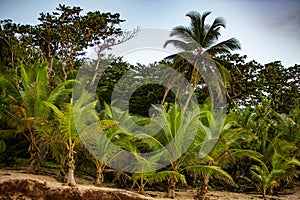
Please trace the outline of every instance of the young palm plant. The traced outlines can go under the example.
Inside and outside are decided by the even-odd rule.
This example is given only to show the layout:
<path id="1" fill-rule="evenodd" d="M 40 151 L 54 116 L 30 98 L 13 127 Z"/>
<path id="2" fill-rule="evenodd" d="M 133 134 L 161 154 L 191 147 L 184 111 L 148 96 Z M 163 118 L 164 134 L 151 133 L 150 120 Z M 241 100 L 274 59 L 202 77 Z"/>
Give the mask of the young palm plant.
<path id="1" fill-rule="evenodd" d="M 158 163 L 158 161 L 163 154 L 161 153 L 146 159 L 142 157 L 137 155 L 136 158 L 138 163 L 140 164 L 135 166 L 139 168 L 139 173 L 133 173 L 131 177 L 130 178 L 133 182 L 132 188 L 136 185 L 137 185 L 139 189 L 139 193 L 144 194 L 145 194 L 145 186 L 148 184 L 158 183 L 162 183 L 164 181 L 170 182 L 170 180 L 172 180 L 178 182 L 182 184 L 186 184 L 185 176 L 176 171 L 166 169 L 158 171 L 153 171 L 152 169 L 157 167 Z"/>
<path id="2" fill-rule="evenodd" d="M 116 170 L 122 168 L 126 171 L 131 163 L 128 163 L 128 159 L 131 159 L 129 152 L 137 152 L 137 148 L 135 145 L 133 134 L 136 123 L 142 123 L 145 119 L 144 117 L 132 116 L 129 115 L 128 112 L 123 112 L 119 113 L 119 116 L 115 119 L 112 112 L 112 108 L 108 104 L 104 103 L 104 108 L 99 114 L 94 112 L 93 116 L 94 120 L 85 120 L 91 117 L 83 117 L 79 115 L 79 117 L 75 117 L 77 122 L 77 126 L 80 130 L 80 138 L 89 152 L 89 159 L 94 162 L 97 170 L 96 181 L 96 185 L 101 186 L 104 178 L 103 173 L 106 171 L 112 171 L 117 174 L 122 172 Z M 110 169 L 107 169 L 109 165 Z"/>
<path id="3" fill-rule="evenodd" d="M 285 115 L 276 113 L 270 106 L 271 101 L 264 100 L 263 104 L 253 109 L 249 107 L 243 110 L 242 112 L 238 111 L 239 122 L 245 130 L 247 132 L 253 135 L 254 139 L 250 140 L 246 148 L 250 148 L 255 151 L 260 152 L 263 156 L 255 160 L 253 159 L 257 164 L 251 166 L 250 171 L 252 176 L 252 180 L 245 178 L 247 180 L 253 183 L 254 182 L 264 198 L 267 193 L 272 193 L 274 188 L 278 187 L 284 183 L 289 183 L 296 174 L 295 166 L 299 165 L 299 161 L 292 156 L 294 152 L 296 152 L 297 148 L 293 141 L 289 141 L 290 138 L 296 136 L 295 124 L 293 120 Z"/>
<path id="4" fill-rule="evenodd" d="M 188 146 L 193 140 L 193 133 L 197 132 L 199 124 L 198 108 L 196 104 L 189 112 L 185 114 L 182 107 L 180 107 L 177 103 L 168 107 L 170 109 L 153 107 L 158 111 L 158 116 L 153 117 L 151 118 L 152 124 L 145 129 L 138 131 L 132 128 L 132 124 L 129 122 L 122 122 L 127 125 L 122 129 L 129 134 L 135 132 L 135 134 L 131 141 L 136 147 L 132 152 L 134 156 L 134 164 L 128 166 L 127 168 L 134 172 L 132 176 L 121 172 L 119 173 L 133 181 L 133 186 L 137 185 L 141 193 L 145 193 L 145 186 L 148 184 L 167 181 L 168 185 L 168 196 L 174 198 L 175 192 L 175 187 L 177 183 L 186 184 L 185 176 L 182 173 L 181 167 L 184 162 L 184 158 L 181 158 Z M 146 157 L 141 153 L 149 153 Z M 138 122 L 136 119 L 132 121 Z M 135 116 L 134 118 L 140 118 Z M 153 155 L 152 152 L 156 152 Z"/>
<path id="5" fill-rule="evenodd" d="M 2 118 L 6 121 L 7 125 L 10 129 L 8 130 L 1 130 L 1 137 L 11 137 L 17 134 L 21 134 L 26 138 L 29 143 L 29 149 L 30 157 L 29 170 L 35 172 L 39 165 L 41 164 L 44 153 L 42 147 L 46 147 L 47 139 L 48 138 L 45 124 L 50 112 L 49 108 L 43 104 L 44 100 L 55 104 L 59 101 L 61 101 L 61 97 L 69 93 L 72 89 L 68 89 L 68 85 L 72 85 L 73 81 L 68 81 L 57 86 L 55 89 L 51 90 L 47 76 L 47 62 L 38 63 L 38 62 L 31 66 L 21 66 L 21 79 L 16 81 L 8 77 L 2 76 L 0 78 L 0 83 L 1 91 L 3 91 L 1 112 Z"/>
<path id="6" fill-rule="evenodd" d="M 79 143 L 80 141 L 79 135 L 78 131 L 81 132 L 82 130 L 77 130 L 75 124 L 76 123 L 81 123 L 75 120 L 74 119 L 74 115 L 79 115 L 83 117 L 83 119 L 89 120 L 90 116 L 96 116 L 90 112 L 94 106 L 95 102 L 93 102 L 86 104 L 89 97 L 88 95 L 82 97 L 73 104 L 73 100 L 71 98 L 70 102 L 65 104 L 63 109 L 59 109 L 58 107 L 53 104 L 49 102 L 44 102 L 45 105 L 52 109 L 55 115 L 55 120 L 54 125 L 58 125 L 58 128 L 56 134 L 52 136 L 55 140 L 59 142 L 64 146 L 67 151 L 63 151 L 68 155 L 62 155 L 62 157 L 66 158 L 66 162 L 68 167 L 67 184 L 70 186 L 75 186 L 76 182 L 74 177 L 75 163 L 74 155 L 76 152 L 74 151 L 75 145 Z"/>
<path id="7" fill-rule="evenodd" d="M 100 112 L 100 116 L 98 119 L 100 124 L 96 124 L 97 128 L 90 132 L 92 126 L 82 132 L 80 138 L 85 141 L 85 144 L 89 143 L 89 151 L 92 154 L 90 159 L 93 161 L 97 169 L 96 180 L 95 184 L 98 186 L 101 186 L 104 180 L 104 176 L 103 174 L 106 170 L 111 161 L 115 161 L 119 159 L 120 153 L 124 150 L 133 151 L 134 147 L 131 142 L 132 136 L 126 132 L 118 127 L 118 122 L 113 119 L 113 116 L 111 111 L 111 107 L 104 102 L 104 109 Z M 130 116 L 124 115 L 125 119 Z M 112 171 L 113 169 L 107 170 Z"/>
<path id="8" fill-rule="evenodd" d="M 198 110 L 197 105 L 192 105 L 194 106 L 190 111 L 185 113 L 181 107 L 177 103 L 171 106 L 167 111 L 166 108 L 159 108 L 155 107 L 159 114 L 159 116 L 152 118 L 155 129 L 148 129 L 149 132 L 140 133 L 136 136 L 143 136 L 142 142 L 146 144 L 151 148 L 147 151 L 157 151 L 158 153 L 149 158 L 149 162 L 143 165 L 143 170 L 145 167 L 145 173 L 139 173 L 133 177 L 139 177 L 141 181 L 145 176 L 150 181 L 164 179 L 168 181 L 168 197 L 174 198 L 176 186 L 177 183 L 185 183 L 185 179 L 180 167 L 184 164 L 184 158 L 181 158 L 188 146 L 192 141 L 194 134 L 198 130 L 199 122 Z M 164 166 L 168 165 L 170 166 L 158 172 L 152 172 L 161 165 Z M 156 130 L 160 129 L 157 134 L 153 135 L 152 131 Z M 145 161 L 143 160 L 145 159 L 137 157 L 137 160 Z M 146 168 L 146 167 L 150 163 L 150 167 Z M 150 174 L 152 174 L 153 178 L 150 178 Z"/>
<path id="9" fill-rule="evenodd" d="M 222 119 L 219 118 L 218 113 L 213 113 L 211 104 L 208 101 L 202 105 L 200 114 L 201 122 L 201 131 L 204 136 L 209 138 L 213 135 L 219 135 L 215 143 L 211 143 L 210 140 L 205 141 L 202 136 L 202 141 L 198 142 L 199 146 L 195 145 L 191 152 L 199 152 L 203 159 L 198 158 L 185 168 L 194 174 L 198 174 L 202 176 L 202 181 L 198 190 L 197 195 L 199 199 L 203 199 L 208 187 L 209 181 L 212 176 L 221 178 L 227 180 L 228 183 L 235 186 L 233 179 L 225 170 L 235 165 L 236 161 L 246 157 L 250 159 L 256 160 L 262 157 L 262 155 L 254 151 L 241 148 L 241 143 L 251 137 L 237 122 L 237 117 L 235 113 L 229 113 Z M 206 146 L 213 146 L 209 152 L 205 152 Z M 205 154 L 201 154 L 203 150 Z"/>
<path id="10" fill-rule="evenodd" d="M 266 195 L 268 191 L 272 194 L 274 188 L 280 186 L 280 181 L 291 168 L 291 167 L 296 165 L 300 167 L 300 163 L 298 160 L 294 159 L 288 159 L 288 160 L 284 158 L 280 155 L 278 154 L 274 154 L 276 155 L 273 155 L 271 164 L 272 169 L 270 171 L 267 166 L 264 162 L 260 162 L 260 166 L 256 165 L 251 166 L 250 171 L 252 175 L 252 180 L 256 183 L 257 187 L 261 192 L 263 199 L 266 199 Z"/>

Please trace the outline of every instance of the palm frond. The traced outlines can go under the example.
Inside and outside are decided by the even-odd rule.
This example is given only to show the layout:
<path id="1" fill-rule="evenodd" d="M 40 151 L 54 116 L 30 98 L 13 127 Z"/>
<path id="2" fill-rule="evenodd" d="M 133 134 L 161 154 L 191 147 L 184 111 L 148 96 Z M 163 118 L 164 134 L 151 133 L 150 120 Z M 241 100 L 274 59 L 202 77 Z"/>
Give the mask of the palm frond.
<path id="1" fill-rule="evenodd" d="M 193 41 L 192 34 L 193 34 L 190 28 L 189 27 L 181 26 L 178 26 L 174 27 L 170 33 L 169 37 L 177 37 L 178 39 L 182 39 L 183 41 L 188 42 L 188 43 Z"/>
<path id="2" fill-rule="evenodd" d="M 185 170 L 192 173 L 200 175 L 207 175 L 215 177 L 221 179 L 225 180 L 229 183 L 233 185 L 235 185 L 233 178 L 225 171 L 219 167 L 218 166 L 202 165 L 196 165 L 194 166 L 190 166 L 185 168 L 184 170 Z"/>
<path id="3" fill-rule="evenodd" d="M 164 48 L 170 44 L 171 44 L 175 47 L 180 50 L 188 51 L 192 51 L 197 48 L 197 46 L 195 42 L 189 42 L 189 43 L 179 40 L 174 39 L 172 40 L 167 40 L 164 45 Z"/>
<path id="4" fill-rule="evenodd" d="M 167 171 L 163 171 L 152 174 L 148 174 L 151 175 L 147 177 L 147 180 L 149 184 L 156 183 L 158 183 L 169 180 L 170 179 L 174 179 L 177 181 L 175 182 L 180 182 L 182 184 L 187 184 L 186 180 L 184 175 L 174 171 L 169 171 L 165 170 Z"/>
<path id="5" fill-rule="evenodd" d="M 67 89 L 68 85 L 69 86 L 71 87 L 74 83 L 76 81 L 72 80 L 69 80 L 60 84 L 51 91 L 48 97 L 48 101 L 55 104 L 59 99 L 59 97 L 70 94 L 72 91 L 72 89 L 70 88 Z"/>
<path id="6" fill-rule="evenodd" d="M 13 98 L 18 99 L 19 96 L 20 98 L 20 93 L 13 79 L 6 76 L 4 77 L 5 76 L 0 76 L 0 84 L 1 94 L 2 92 L 1 97 L 3 94 L 3 97 L 8 97 L 8 95 L 11 95 Z"/>
<path id="7" fill-rule="evenodd" d="M 229 53 L 233 50 L 237 50 L 241 49 L 241 46 L 239 41 L 235 38 L 231 38 L 231 39 L 226 40 L 216 44 L 208 48 L 207 51 L 209 54 L 210 55 L 214 55 L 225 54 Z"/>
<path id="8" fill-rule="evenodd" d="M 225 21 L 223 18 L 219 17 L 217 17 L 214 21 L 212 25 L 207 26 L 206 30 L 205 31 L 205 35 L 203 39 L 201 44 L 202 44 L 204 48 L 207 48 L 214 44 L 218 39 L 220 35 L 221 35 L 219 31 L 221 27 L 226 28 Z"/>

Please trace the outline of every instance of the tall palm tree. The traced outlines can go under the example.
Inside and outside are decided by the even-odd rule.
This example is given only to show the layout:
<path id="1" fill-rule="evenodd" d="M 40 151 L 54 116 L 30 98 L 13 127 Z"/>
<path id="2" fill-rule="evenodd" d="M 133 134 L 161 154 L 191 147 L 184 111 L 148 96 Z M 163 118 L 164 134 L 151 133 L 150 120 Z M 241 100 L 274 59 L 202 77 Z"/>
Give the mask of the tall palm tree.
<path id="1" fill-rule="evenodd" d="M 221 73 L 223 79 L 228 77 L 228 73 L 225 67 L 221 65 L 216 56 L 229 53 L 233 50 L 236 50 L 241 48 L 240 44 L 238 40 L 234 38 L 232 38 L 219 42 L 218 41 L 221 34 L 220 32 L 221 28 L 225 28 L 226 27 L 224 18 L 219 17 L 215 18 L 212 24 L 207 24 L 206 21 L 207 16 L 211 14 L 211 12 L 205 12 L 201 15 L 199 12 L 193 11 L 187 14 L 191 21 L 190 26 L 178 26 L 174 27 L 170 34 L 171 37 L 175 37 L 175 39 L 167 40 L 164 45 L 164 47 L 170 44 L 174 45 L 177 48 L 183 52 L 177 54 L 185 57 L 186 58 L 188 57 L 189 62 L 192 64 L 189 70 L 191 74 L 190 83 L 191 81 L 192 88 L 190 89 L 185 108 L 186 108 L 190 101 L 193 93 L 197 85 L 200 80 L 198 73 L 200 72 L 202 75 L 207 74 L 204 78 L 206 83 L 211 82 L 218 82 L 222 80 L 210 80 L 211 75 L 216 74 L 215 69 L 213 69 L 211 61 L 213 61 L 216 66 Z M 176 55 L 172 55 L 167 58 L 176 58 Z M 221 86 L 214 85 L 214 87 L 219 87 Z"/>

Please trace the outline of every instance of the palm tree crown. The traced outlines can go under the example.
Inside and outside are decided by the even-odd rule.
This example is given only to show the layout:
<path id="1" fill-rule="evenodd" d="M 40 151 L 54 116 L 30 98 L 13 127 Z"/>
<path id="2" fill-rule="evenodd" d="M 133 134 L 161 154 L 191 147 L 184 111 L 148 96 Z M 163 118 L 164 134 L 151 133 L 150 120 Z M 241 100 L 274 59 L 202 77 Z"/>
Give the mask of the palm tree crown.
<path id="1" fill-rule="evenodd" d="M 182 59 L 185 67 L 183 74 L 190 74 L 190 82 L 192 86 L 192 90 L 191 88 L 184 108 L 187 107 L 196 88 L 201 78 L 198 73 L 202 75 L 206 83 L 210 83 L 209 89 L 212 90 L 218 91 L 219 96 L 215 98 L 220 99 L 220 102 L 224 102 L 224 83 L 228 85 L 228 80 L 230 76 L 228 70 L 219 62 L 218 55 L 229 53 L 233 50 L 236 50 L 241 48 L 239 41 L 237 39 L 233 38 L 220 42 L 218 40 L 221 34 L 220 29 L 226 27 L 224 18 L 219 17 L 214 20 L 212 24 L 207 24 L 205 20 L 211 12 L 205 12 L 201 15 L 199 12 L 193 11 L 187 14 L 191 21 L 190 26 L 175 26 L 169 35 L 176 38 L 165 41 L 164 47 L 171 44 L 180 50 L 182 52 L 167 57 L 166 59 L 173 59 L 173 61 L 178 63 Z"/>
<path id="2" fill-rule="evenodd" d="M 218 55 L 222 54 L 229 53 L 233 50 L 241 49 L 241 46 L 239 42 L 236 38 L 231 38 L 221 42 L 217 42 L 221 34 L 220 31 L 221 27 L 226 28 L 225 21 L 222 17 L 216 17 L 212 24 L 207 24 L 205 20 L 206 20 L 207 16 L 211 14 L 211 12 L 205 12 L 201 15 L 199 12 L 193 11 L 185 15 L 190 18 L 191 22 L 189 27 L 183 26 L 178 26 L 174 27 L 170 34 L 171 37 L 177 37 L 179 39 L 167 40 L 164 46 L 165 48 L 168 44 L 172 44 L 179 49 L 187 51 L 196 51 L 197 54 L 202 54 L 206 52 L 213 58 Z M 195 45 L 197 42 L 197 48 Z"/>

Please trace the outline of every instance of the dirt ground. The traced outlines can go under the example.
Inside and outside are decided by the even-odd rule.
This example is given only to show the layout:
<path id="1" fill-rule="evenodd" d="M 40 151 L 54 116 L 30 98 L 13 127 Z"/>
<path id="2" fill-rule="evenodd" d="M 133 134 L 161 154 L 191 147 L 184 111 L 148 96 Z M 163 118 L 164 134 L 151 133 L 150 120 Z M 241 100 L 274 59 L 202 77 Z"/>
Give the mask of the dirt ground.
<path id="1" fill-rule="evenodd" d="M 59 182 L 53 177 L 43 175 L 29 174 L 24 170 L 10 170 L 0 169 L 0 200 L 17 199 L 69 199 L 67 200 L 76 199 L 111 199 L 113 200 L 128 199 L 144 200 L 142 199 L 157 200 L 170 200 L 164 196 L 167 194 L 165 192 L 151 191 L 146 191 L 146 197 L 129 191 L 118 189 L 103 187 L 99 188 L 92 185 L 88 181 L 81 179 L 77 179 L 78 185 L 74 188 L 69 187 Z M 207 199 L 212 200 L 257 200 L 262 198 L 259 194 L 245 194 L 222 191 L 211 191 L 207 193 Z M 292 191 L 285 191 L 285 195 L 275 196 L 268 196 L 267 199 L 278 200 L 300 200 L 300 187 Z M 175 199 L 180 200 L 194 200 L 196 195 L 196 190 L 177 190 Z"/>

